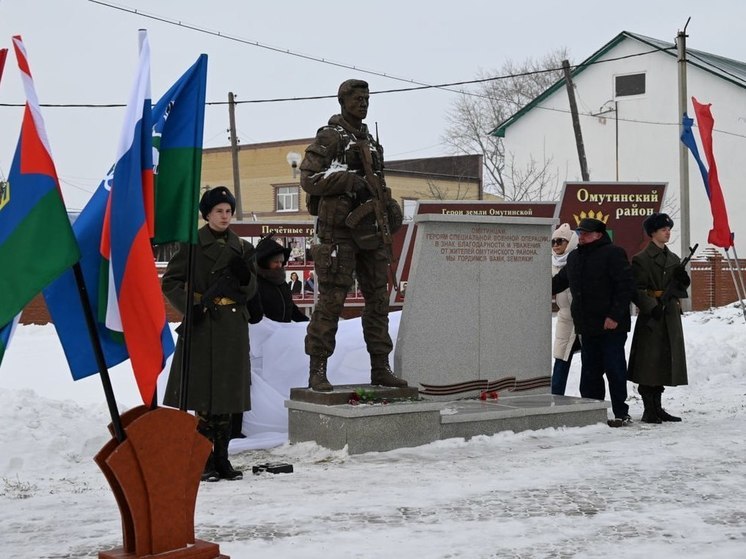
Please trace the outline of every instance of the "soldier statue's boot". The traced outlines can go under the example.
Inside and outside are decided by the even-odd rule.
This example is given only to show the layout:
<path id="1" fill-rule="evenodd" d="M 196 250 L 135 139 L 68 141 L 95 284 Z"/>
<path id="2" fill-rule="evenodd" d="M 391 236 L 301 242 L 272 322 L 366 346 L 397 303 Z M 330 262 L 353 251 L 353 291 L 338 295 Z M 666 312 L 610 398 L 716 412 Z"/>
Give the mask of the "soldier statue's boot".
<path id="1" fill-rule="evenodd" d="M 391 369 L 389 364 L 388 355 L 371 355 L 371 384 L 389 387 L 401 388 L 409 386 L 406 381 L 396 376 Z"/>
<path id="2" fill-rule="evenodd" d="M 220 477 L 215 467 L 215 460 L 214 453 L 212 450 L 206 462 L 201 478 L 201 481 L 205 481 L 212 482 L 219 481 Z M 214 446 L 214 439 L 212 426 L 210 424 L 209 420 L 205 420 L 204 418 L 200 417 L 197 429 L 199 433 L 208 439 Z"/>
<path id="3" fill-rule="evenodd" d="M 643 385 L 639 385 L 638 388 L 639 393 L 643 401 L 644 409 L 641 421 L 644 423 L 661 424 L 661 419 L 658 415 L 655 403 L 655 394 L 656 388 L 651 386 Z"/>
<path id="4" fill-rule="evenodd" d="M 228 458 L 228 447 L 230 439 L 230 422 L 216 430 L 214 453 L 214 457 L 215 469 L 219 475 L 219 479 L 232 480 L 241 480 L 243 476 L 242 472 L 233 468 Z"/>
<path id="5" fill-rule="evenodd" d="M 310 356 L 309 379 L 308 387 L 316 391 L 325 392 L 329 392 L 333 390 L 333 387 L 326 377 L 327 363 L 327 357 L 314 356 Z"/>
<path id="6" fill-rule="evenodd" d="M 662 408 L 661 399 L 662 394 L 664 390 L 664 386 L 656 386 L 658 387 L 653 387 L 654 391 L 655 406 L 657 414 L 661 421 L 666 422 L 681 422 L 683 418 L 671 415 Z"/>

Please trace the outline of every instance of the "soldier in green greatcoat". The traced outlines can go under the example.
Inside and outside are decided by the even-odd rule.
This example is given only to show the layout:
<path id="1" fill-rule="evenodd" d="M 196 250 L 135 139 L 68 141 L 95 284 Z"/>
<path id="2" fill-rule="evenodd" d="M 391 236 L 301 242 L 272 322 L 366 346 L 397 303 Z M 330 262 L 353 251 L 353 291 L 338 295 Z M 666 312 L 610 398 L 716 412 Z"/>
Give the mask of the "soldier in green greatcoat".
<path id="1" fill-rule="evenodd" d="M 203 480 L 209 481 L 241 479 L 242 473 L 232 467 L 228 459 L 228 447 L 231 430 L 231 415 L 250 410 L 250 366 L 248 329 L 249 315 L 247 304 L 257 290 L 255 251 L 251 244 L 237 236 L 229 227 L 235 208 L 235 197 L 225 186 L 219 186 L 206 191 L 200 200 L 200 211 L 207 224 L 199 229 L 195 257 L 193 326 L 190 347 L 185 348 L 182 323 L 177 330 L 179 335 L 164 400 L 165 405 L 180 407 L 181 391 L 181 371 L 184 351 L 188 349 L 190 360 L 186 407 L 195 411 L 199 419 L 198 430 L 213 443 L 213 450 L 204 469 Z M 171 304 L 181 313 L 185 313 L 187 302 L 187 276 L 189 244 L 181 244 L 178 251 L 170 261 L 162 279 L 162 289 Z"/>
<path id="2" fill-rule="evenodd" d="M 680 299 L 686 297 L 690 279 L 678 256 L 669 250 L 666 246 L 670 239 L 673 221 L 666 213 L 654 213 L 644 221 L 643 228 L 651 240 L 645 249 L 632 257 L 632 266 L 637 288 L 637 305 L 640 311 L 635 325 L 628 367 L 628 379 L 638 384 L 638 390 L 643 400 L 644 408 L 642 423 L 660 423 L 664 421 L 681 421 L 680 417 L 672 416 L 662 407 L 661 398 L 665 386 L 676 386 L 688 384 L 685 348 L 681 317 Z"/>

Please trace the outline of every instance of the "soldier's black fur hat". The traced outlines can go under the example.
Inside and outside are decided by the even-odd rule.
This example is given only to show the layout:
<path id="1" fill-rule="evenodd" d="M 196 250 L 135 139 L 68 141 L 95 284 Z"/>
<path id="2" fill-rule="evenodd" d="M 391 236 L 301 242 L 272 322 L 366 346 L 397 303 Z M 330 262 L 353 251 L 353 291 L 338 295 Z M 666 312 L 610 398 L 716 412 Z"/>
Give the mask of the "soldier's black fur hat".
<path id="1" fill-rule="evenodd" d="M 368 82 L 363 80 L 353 79 L 343 81 L 340 85 L 338 89 L 338 100 L 341 106 L 343 103 L 343 98 L 354 90 L 357 89 L 368 89 L 369 87 Z"/>
<path id="2" fill-rule="evenodd" d="M 643 223 L 643 229 L 649 237 L 652 237 L 653 233 L 659 229 L 666 227 L 673 228 L 674 222 L 666 213 L 654 213 L 646 218 Z"/>
<path id="3" fill-rule="evenodd" d="M 231 207 L 232 213 L 235 213 L 236 201 L 235 197 L 227 187 L 223 186 L 218 186 L 208 190 L 203 194 L 199 204 L 199 209 L 203 219 L 207 220 L 207 216 L 216 205 L 220 203 L 228 203 Z"/>
<path id="4" fill-rule="evenodd" d="M 592 218 L 583 218 L 578 224 L 575 231 L 594 232 L 600 232 L 602 233 L 606 231 L 606 226 L 604 222 L 600 220 Z"/>
<path id="5" fill-rule="evenodd" d="M 259 267 L 267 269 L 267 264 L 270 258 L 278 254 L 283 254 L 284 258 L 284 263 L 287 263 L 291 252 L 291 248 L 286 248 L 272 238 L 275 233 L 271 233 L 264 237 L 257 243 L 256 252 L 257 263 Z"/>

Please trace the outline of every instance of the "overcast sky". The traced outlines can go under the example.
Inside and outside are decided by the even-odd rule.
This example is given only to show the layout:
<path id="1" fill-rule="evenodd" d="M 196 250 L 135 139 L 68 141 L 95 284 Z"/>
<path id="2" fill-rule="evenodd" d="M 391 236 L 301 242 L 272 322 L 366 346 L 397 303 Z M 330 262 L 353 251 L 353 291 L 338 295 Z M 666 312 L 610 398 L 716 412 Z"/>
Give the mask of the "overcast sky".
<path id="1" fill-rule="evenodd" d="M 508 60 L 519 62 L 566 47 L 572 62 L 582 61 L 624 29 L 671 42 L 690 16 L 688 47 L 746 61 L 743 38 L 746 3 L 734 0 L 709 3 L 688 0 L 638 1 L 602 5 L 595 1 L 566 1 L 500 2 L 493 0 L 438 0 L 413 2 L 385 0 L 375 2 L 204 0 L 124 0 L 109 3 L 121 10 L 89 0 L 0 0 L 0 46 L 11 48 L 0 88 L 0 104 L 25 102 L 10 36 L 23 35 L 41 104 L 125 104 L 137 64 L 137 28 L 148 29 L 152 60 L 152 96 L 155 101 L 203 52 L 209 54 L 207 102 L 226 102 L 229 90 L 241 101 L 333 95 L 341 81 L 353 77 L 369 80 L 372 92 L 413 86 L 380 74 L 428 84 L 473 80 L 481 70 L 494 74 Z M 114 158 L 124 112 L 122 108 L 47 108 L 42 109 L 68 208 L 81 208 Z M 367 123 L 376 123 L 389 160 L 449 154 L 442 142 L 446 115 L 458 94 L 436 89 L 374 95 Z M 339 108 L 335 98 L 322 100 L 240 104 L 236 112 L 238 134 L 242 144 L 309 137 Z M 7 176 L 16 145 L 22 112 L 21 108 L 0 106 L 0 175 Z M 228 111 L 226 105 L 210 105 L 206 111 L 204 147 L 227 146 Z M 378 73 L 371 74 L 258 47 L 253 42 Z M 230 40 L 135 14 L 132 10 L 240 39 Z"/>

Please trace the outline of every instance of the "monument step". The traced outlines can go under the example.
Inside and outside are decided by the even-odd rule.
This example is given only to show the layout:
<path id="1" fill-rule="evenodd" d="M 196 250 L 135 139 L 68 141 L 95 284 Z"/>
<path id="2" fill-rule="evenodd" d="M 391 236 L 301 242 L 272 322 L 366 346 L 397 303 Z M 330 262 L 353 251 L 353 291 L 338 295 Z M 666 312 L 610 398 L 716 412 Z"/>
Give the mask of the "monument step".
<path id="1" fill-rule="evenodd" d="M 476 399 L 447 401 L 435 401 L 424 399 L 408 402 L 394 402 L 389 405 L 324 405 L 312 402 L 287 400 L 285 404 L 289 414 L 289 439 L 291 443 L 311 441 L 333 450 L 346 448 L 350 454 L 417 446 L 453 437 L 469 439 L 474 436 L 494 434 L 501 431 L 522 431 L 564 426 L 569 427 L 584 426 L 607 421 L 608 402 L 565 396 L 555 396 L 548 394 L 528 394 L 483 401 Z"/>

